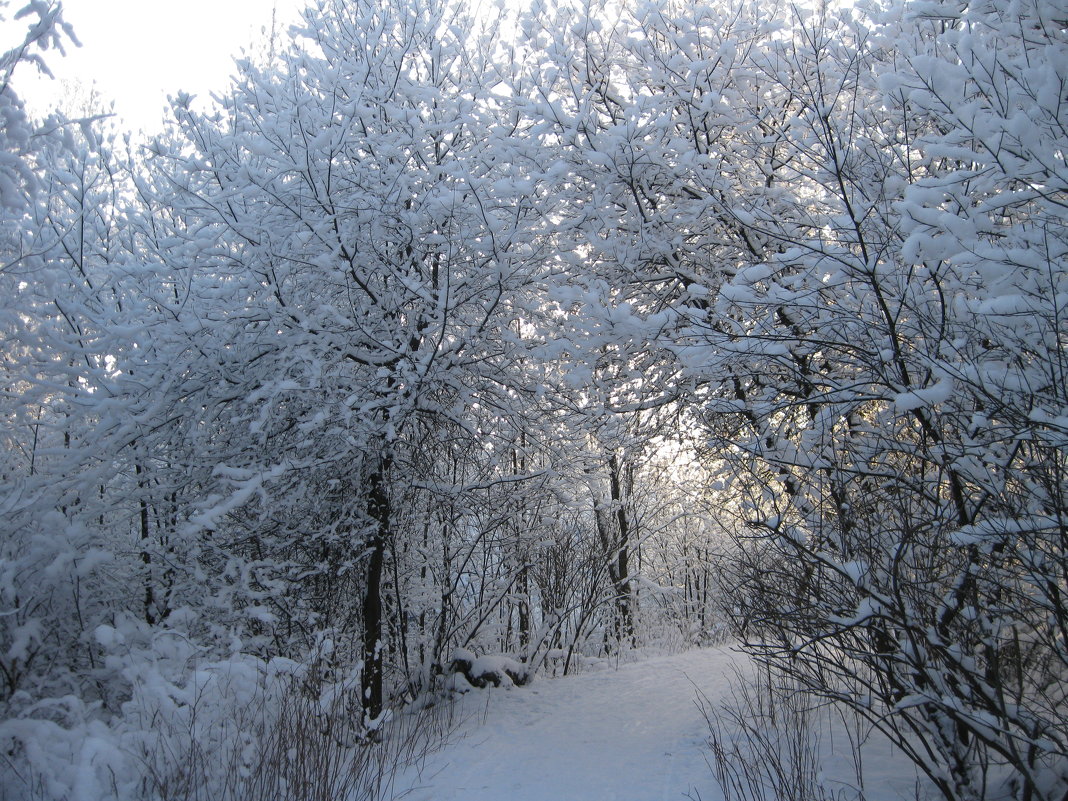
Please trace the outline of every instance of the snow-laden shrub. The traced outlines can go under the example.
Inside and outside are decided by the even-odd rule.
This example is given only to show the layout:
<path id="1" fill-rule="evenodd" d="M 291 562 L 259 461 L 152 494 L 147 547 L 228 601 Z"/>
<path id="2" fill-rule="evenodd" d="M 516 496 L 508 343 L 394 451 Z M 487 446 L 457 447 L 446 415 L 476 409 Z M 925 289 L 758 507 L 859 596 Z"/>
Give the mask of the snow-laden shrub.
<path id="1" fill-rule="evenodd" d="M 109 710 L 102 701 L 87 703 L 74 695 L 35 699 L 26 692 L 16 693 L 8 703 L 0 730 L 0 744 L 7 759 L 0 763 L 0 784 L 12 798 L 69 799 L 127 799 L 193 797 L 199 792 L 214 793 L 235 775 L 252 770 L 258 757 L 256 740 L 274 724 L 282 700 L 298 676 L 307 671 L 289 660 L 264 660 L 238 652 L 219 657 L 191 640 L 180 628 L 154 628 L 120 614 L 112 626 L 100 625 L 94 633 L 101 666 L 92 673 L 101 695 L 110 698 L 116 711 Z"/>
<path id="2" fill-rule="evenodd" d="M 182 625 L 187 622 L 179 612 L 164 626 L 151 626 L 128 616 L 117 615 L 115 625 L 99 626 L 94 635 L 103 666 L 96 674 L 113 704 L 86 703 L 73 695 L 41 700 L 22 692 L 12 699 L 0 724 L 0 801 L 177 801 L 181 799 L 210 799 L 214 801 L 262 801 L 266 799 L 373 799 L 388 797 L 396 771 L 438 746 L 452 728 L 449 705 L 426 703 L 384 716 L 372 737 L 363 731 L 358 671 L 343 673 L 330 666 L 331 642 L 324 639 L 306 662 L 262 658 L 242 652 L 236 639 L 229 653 L 197 641 Z"/>

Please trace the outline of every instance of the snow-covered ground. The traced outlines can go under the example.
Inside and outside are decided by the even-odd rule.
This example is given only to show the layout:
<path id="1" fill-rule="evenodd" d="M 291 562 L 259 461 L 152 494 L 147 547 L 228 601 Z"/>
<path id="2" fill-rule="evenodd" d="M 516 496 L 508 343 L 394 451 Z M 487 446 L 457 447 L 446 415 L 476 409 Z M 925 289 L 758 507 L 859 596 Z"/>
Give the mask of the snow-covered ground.
<path id="1" fill-rule="evenodd" d="M 744 658 L 724 647 L 693 651 L 557 679 L 540 679 L 528 687 L 474 691 L 462 699 L 464 721 L 445 749 L 428 757 L 419 771 L 409 770 L 395 786 L 410 801 L 682 801 L 721 801 L 722 795 L 708 765 L 707 724 L 696 702 L 698 689 L 714 704 L 730 692 L 735 668 Z M 892 801 L 913 797 L 914 783 L 911 767 L 881 743 L 871 743 L 866 749 L 867 801 Z M 821 738 L 826 755 L 826 781 L 833 794 L 852 774 L 852 762 L 845 734 L 826 731 Z"/>

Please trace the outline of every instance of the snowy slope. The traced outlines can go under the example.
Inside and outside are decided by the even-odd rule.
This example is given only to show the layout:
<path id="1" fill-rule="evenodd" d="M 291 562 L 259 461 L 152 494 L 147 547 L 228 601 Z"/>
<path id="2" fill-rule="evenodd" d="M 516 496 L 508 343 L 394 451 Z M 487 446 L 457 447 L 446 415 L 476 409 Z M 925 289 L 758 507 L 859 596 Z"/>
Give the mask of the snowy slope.
<path id="1" fill-rule="evenodd" d="M 713 703 L 729 692 L 735 666 L 744 665 L 744 658 L 724 647 L 690 652 L 559 679 L 540 679 L 529 687 L 475 691 L 463 699 L 465 721 L 446 748 L 428 758 L 420 771 L 409 771 L 395 785 L 403 798 L 413 801 L 682 801 L 721 801 L 722 795 L 708 765 L 707 725 L 695 701 L 698 687 Z M 890 801 L 913 797 L 913 770 L 884 744 L 872 742 L 866 747 L 867 801 Z M 826 780 L 832 793 L 843 788 L 839 781 L 852 776 L 847 737 L 825 732 L 821 744 L 827 753 Z"/>

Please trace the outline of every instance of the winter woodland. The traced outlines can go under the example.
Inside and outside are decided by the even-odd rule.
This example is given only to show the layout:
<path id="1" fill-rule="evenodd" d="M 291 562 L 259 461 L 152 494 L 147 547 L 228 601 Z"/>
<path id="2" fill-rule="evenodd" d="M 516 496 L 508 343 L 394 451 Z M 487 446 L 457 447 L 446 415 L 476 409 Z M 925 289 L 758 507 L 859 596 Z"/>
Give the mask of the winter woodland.
<path id="1" fill-rule="evenodd" d="M 229 88 L 208 105 L 177 95 L 164 132 L 148 140 L 118 132 L 102 110 L 32 119 L 19 97 L 19 80 L 77 43 L 54 1 L 32 0 L 0 64 L 0 799 L 386 798 L 380 762 L 375 787 L 333 786 L 341 762 L 387 749 L 400 714 L 460 688 L 578 672 L 591 660 L 732 641 L 800 696 L 837 705 L 880 732 L 924 774 L 932 799 L 1064 801 L 1068 785 L 1068 13 L 1059 0 L 860 0 L 854 5 L 753 0 L 539 0 L 521 12 L 444 0 L 314 0 L 286 40 L 238 62 Z"/>

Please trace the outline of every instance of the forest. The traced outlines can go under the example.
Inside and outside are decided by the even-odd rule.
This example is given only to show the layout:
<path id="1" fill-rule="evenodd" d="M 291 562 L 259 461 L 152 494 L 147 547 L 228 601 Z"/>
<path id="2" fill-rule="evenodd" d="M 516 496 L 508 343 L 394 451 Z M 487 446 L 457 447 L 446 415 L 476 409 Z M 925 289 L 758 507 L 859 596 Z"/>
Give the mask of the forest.
<path id="1" fill-rule="evenodd" d="M 0 12 L 22 26 L 0 64 L 0 798 L 270 798 L 241 784 L 296 710 L 328 707 L 336 740 L 371 749 L 396 711 L 469 682 L 523 683 L 536 674 L 579 672 L 586 660 L 646 649 L 676 650 L 729 640 L 803 692 L 849 709 L 892 739 L 947 801 L 1065 801 L 1068 789 L 1068 12 L 1059 0 L 827 0 L 538 0 L 524 10 L 446 0 L 313 0 L 286 38 L 236 62 L 230 87 L 208 103 L 179 93 L 163 133 L 143 139 L 117 129 L 101 111 L 32 118 L 18 94 L 19 80 L 77 42 L 56 1 L 34 0 L 18 13 L 3 1 Z"/>

